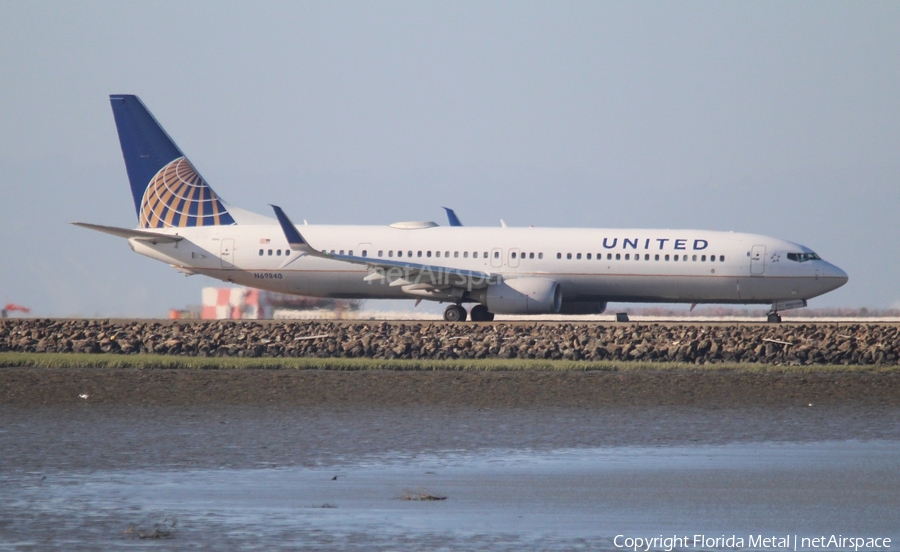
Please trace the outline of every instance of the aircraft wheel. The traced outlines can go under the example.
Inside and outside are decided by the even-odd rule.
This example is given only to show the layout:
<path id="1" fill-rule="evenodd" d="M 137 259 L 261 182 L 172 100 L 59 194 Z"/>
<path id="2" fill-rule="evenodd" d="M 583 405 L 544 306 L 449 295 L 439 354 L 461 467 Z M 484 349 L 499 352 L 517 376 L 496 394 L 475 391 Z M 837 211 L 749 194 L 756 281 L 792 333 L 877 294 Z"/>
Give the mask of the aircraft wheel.
<path id="1" fill-rule="evenodd" d="M 452 322 L 466 321 L 467 315 L 466 310 L 462 307 L 458 305 L 449 305 L 445 310 L 443 316 L 445 321 Z"/>
<path id="2" fill-rule="evenodd" d="M 781 320 L 781 316 L 776 313 L 769 313 L 767 317 L 767 322 L 770 323 L 781 323 L 782 319 Z"/>
<path id="3" fill-rule="evenodd" d="M 473 306 L 470 312 L 470 317 L 473 322 L 488 322 L 494 320 L 494 314 L 488 311 L 484 305 L 480 304 Z"/>

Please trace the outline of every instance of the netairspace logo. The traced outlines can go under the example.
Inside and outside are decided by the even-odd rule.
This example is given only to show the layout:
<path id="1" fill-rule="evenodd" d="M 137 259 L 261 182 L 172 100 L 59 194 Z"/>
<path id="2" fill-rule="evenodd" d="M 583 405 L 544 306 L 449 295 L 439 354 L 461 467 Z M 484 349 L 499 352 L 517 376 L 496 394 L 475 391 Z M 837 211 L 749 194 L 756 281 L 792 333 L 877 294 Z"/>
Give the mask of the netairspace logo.
<path id="1" fill-rule="evenodd" d="M 887 550 L 891 548 L 891 538 L 877 537 L 846 537 L 840 534 L 814 537 L 800 537 L 796 535 L 750 535 L 746 537 L 734 535 L 709 536 L 701 534 L 691 535 L 679 535 L 651 537 L 628 537 L 624 535 L 616 535 L 613 541 L 614 547 L 635 552 L 649 552 L 654 549 L 669 552 L 678 549 L 741 549 L 764 550 L 851 550 L 855 552 L 874 549 Z"/>

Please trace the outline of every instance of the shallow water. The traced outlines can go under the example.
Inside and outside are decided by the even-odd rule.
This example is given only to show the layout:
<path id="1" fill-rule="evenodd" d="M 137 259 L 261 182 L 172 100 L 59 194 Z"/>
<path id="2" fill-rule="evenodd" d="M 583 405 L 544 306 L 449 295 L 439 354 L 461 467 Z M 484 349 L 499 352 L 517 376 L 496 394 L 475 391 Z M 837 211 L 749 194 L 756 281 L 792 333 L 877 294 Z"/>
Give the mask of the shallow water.
<path id="1" fill-rule="evenodd" d="M 704 410 L 683 408 L 633 409 L 443 409 L 439 408 L 293 409 L 184 407 L 4 408 L 0 409 L 0 550 L 186 549 L 359 549 L 618 550 L 615 538 L 704 534 L 708 537 L 766 535 L 892 537 L 899 544 L 900 435 L 894 410 L 857 408 Z M 406 491 L 429 492 L 448 497 L 440 501 L 400 500 Z M 154 531 L 165 539 L 140 539 Z"/>

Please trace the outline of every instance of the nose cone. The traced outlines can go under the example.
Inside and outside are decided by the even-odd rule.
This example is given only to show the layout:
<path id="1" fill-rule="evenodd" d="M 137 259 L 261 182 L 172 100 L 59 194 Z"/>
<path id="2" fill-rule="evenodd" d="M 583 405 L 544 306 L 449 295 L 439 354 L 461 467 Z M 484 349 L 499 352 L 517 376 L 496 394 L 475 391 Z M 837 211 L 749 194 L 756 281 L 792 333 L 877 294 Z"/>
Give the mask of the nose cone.
<path id="1" fill-rule="evenodd" d="M 849 278 L 846 272 L 840 268 L 830 263 L 825 262 L 821 273 L 821 277 L 826 279 L 831 282 L 831 290 L 836 289 L 846 284 Z"/>

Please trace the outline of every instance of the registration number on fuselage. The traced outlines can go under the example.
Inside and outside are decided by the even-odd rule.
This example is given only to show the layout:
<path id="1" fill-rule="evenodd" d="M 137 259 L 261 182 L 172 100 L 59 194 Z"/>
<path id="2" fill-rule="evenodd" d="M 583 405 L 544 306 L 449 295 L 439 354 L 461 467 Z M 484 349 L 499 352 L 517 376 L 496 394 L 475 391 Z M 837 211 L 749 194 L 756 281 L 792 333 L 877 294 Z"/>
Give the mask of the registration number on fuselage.
<path id="1" fill-rule="evenodd" d="M 254 273 L 254 278 L 257 279 L 275 280 L 279 280 L 283 279 L 283 274 L 279 273 Z"/>

